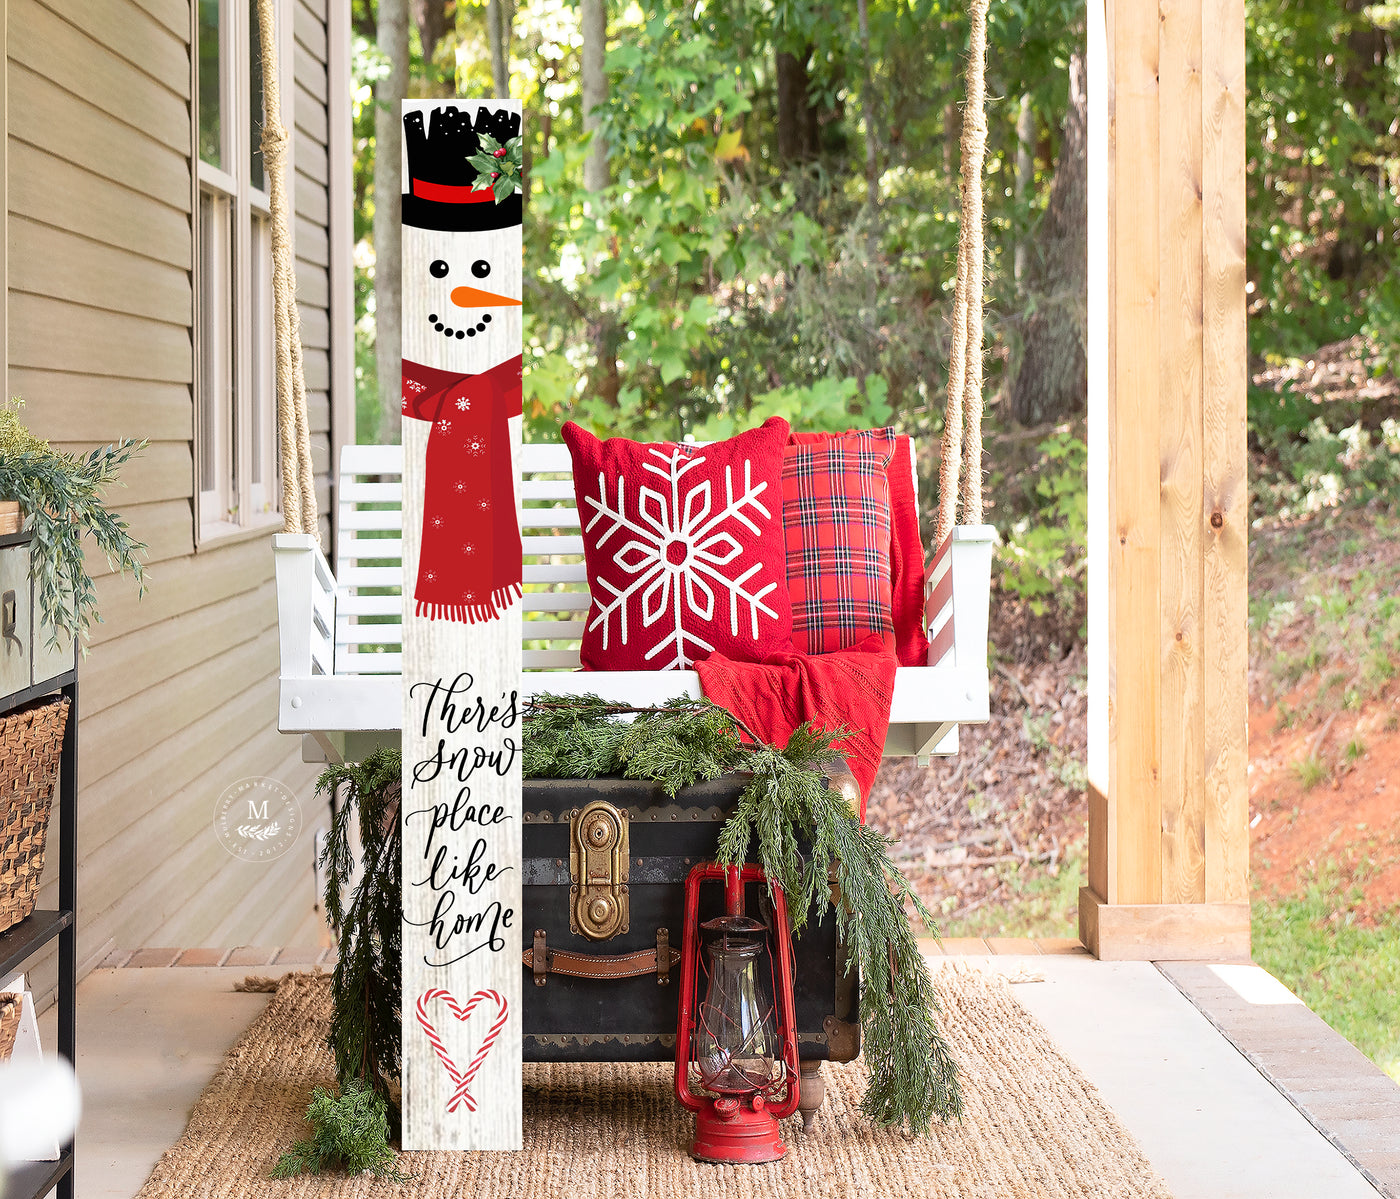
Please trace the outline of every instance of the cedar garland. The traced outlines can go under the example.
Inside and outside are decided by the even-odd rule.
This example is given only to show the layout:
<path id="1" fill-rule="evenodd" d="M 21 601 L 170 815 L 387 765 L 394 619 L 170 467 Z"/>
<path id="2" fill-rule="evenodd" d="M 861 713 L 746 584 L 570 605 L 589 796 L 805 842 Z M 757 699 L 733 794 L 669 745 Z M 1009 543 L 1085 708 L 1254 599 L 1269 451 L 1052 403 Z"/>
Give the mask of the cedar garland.
<path id="1" fill-rule="evenodd" d="M 765 744 L 728 712 L 707 701 L 676 700 L 662 707 L 638 708 L 609 703 L 593 695 L 570 697 L 539 694 L 524 711 L 523 776 L 589 779 L 609 775 L 657 782 L 672 799 L 685 786 L 738 770 L 753 776 L 721 833 L 717 860 L 733 866 L 748 860 L 753 841 L 766 874 L 787 892 L 794 933 L 834 905 L 839 931 L 862 975 L 861 1018 L 871 1080 L 860 1109 L 875 1122 L 927 1134 L 935 1117 L 946 1120 L 961 1116 L 962 1099 L 956 1063 L 937 1023 L 938 1006 L 932 980 L 904 912 L 907 903 L 931 930 L 935 920 L 888 857 L 889 839 L 853 818 L 840 790 L 828 789 L 822 768 L 841 758 L 830 746 L 841 737 L 802 726 L 781 750 Z M 831 904 L 827 864 L 836 861 L 841 903 Z M 755 744 L 741 743 L 741 729 Z"/>
<path id="2" fill-rule="evenodd" d="M 931 930 L 935 920 L 888 857 L 889 839 L 854 818 L 841 791 L 828 788 L 822 768 L 840 759 L 830 744 L 841 737 L 803 726 L 782 750 L 765 744 L 729 712 L 707 701 L 677 700 L 661 707 L 639 708 L 606 702 L 598 697 L 538 695 L 525 706 L 522 763 L 525 778 L 591 778 L 615 776 L 657 782 L 672 799 L 685 786 L 736 771 L 752 776 L 720 835 L 717 860 L 735 866 L 749 859 L 754 841 L 766 874 L 787 892 L 794 933 L 834 905 L 839 930 L 862 978 L 861 1020 L 871 1079 L 860 1109 L 870 1120 L 926 1134 L 934 1121 L 961 1117 L 962 1101 L 957 1065 L 937 1023 L 938 1006 L 930 974 L 905 915 L 907 904 Z M 392 1088 L 398 1083 L 400 1022 L 399 750 L 380 749 L 358 765 L 330 767 L 318 782 L 323 793 L 342 787 L 342 799 L 325 851 L 327 912 L 340 931 L 340 956 L 333 980 L 334 1012 L 330 1040 L 342 1089 L 361 1083 L 387 1101 L 390 1126 L 398 1123 Z M 365 857 L 363 877 L 347 906 L 344 893 L 351 875 L 350 832 L 356 814 Z M 835 860 L 841 903 L 831 905 L 827 863 Z"/>

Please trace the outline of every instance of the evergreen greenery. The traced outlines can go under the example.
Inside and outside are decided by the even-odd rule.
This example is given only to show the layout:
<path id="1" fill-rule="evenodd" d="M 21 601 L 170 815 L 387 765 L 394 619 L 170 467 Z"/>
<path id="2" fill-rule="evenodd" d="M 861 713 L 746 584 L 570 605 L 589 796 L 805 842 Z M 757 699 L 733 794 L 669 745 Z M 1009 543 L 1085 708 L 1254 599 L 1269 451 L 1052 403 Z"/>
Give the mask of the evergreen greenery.
<path id="1" fill-rule="evenodd" d="M 404 1182 L 412 1177 L 394 1168 L 395 1154 L 388 1144 L 388 1123 L 385 1100 L 360 1080 L 350 1080 L 336 1096 L 325 1088 L 316 1087 L 306 1115 L 312 1126 L 312 1138 L 298 1142 L 281 1155 L 272 1173 L 273 1178 L 291 1178 L 306 1172 L 316 1174 L 335 1169 L 342 1169 L 351 1174 L 370 1173 L 385 1181 Z"/>
<path id="2" fill-rule="evenodd" d="M 757 840 L 757 856 L 769 878 L 787 893 L 794 933 L 832 906 L 851 959 L 858 965 L 862 981 L 861 1019 L 871 1080 L 860 1110 L 872 1120 L 926 1134 L 934 1118 L 960 1117 L 962 1100 L 956 1064 L 937 1024 L 938 1005 L 929 970 L 917 946 L 903 907 L 909 903 L 931 929 L 935 920 L 888 858 L 888 839 L 853 817 L 840 790 L 828 789 L 822 767 L 840 758 L 831 747 L 833 736 L 804 725 L 780 751 L 742 728 L 755 744 L 741 744 L 741 725 L 729 712 L 706 701 L 678 700 L 659 708 L 641 710 L 608 703 L 595 696 L 569 697 L 539 695 L 525 708 L 523 770 L 525 777 L 588 778 L 613 775 L 658 782 L 672 799 L 685 786 L 735 770 L 752 775 L 721 835 L 717 859 L 726 864 L 743 864 Z M 841 901 L 832 905 L 827 866 L 835 861 Z"/>
<path id="3" fill-rule="evenodd" d="M 909 904 L 930 929 L 935 920 L 887 856 L 888 839 L 854 818 L 841 791 L 828 788 L 821 768 L 838 760 L 830 735 L 804 726 L 780 749 L 765 744 L 724 709 L 705 701 L 678 700 L 659 708 L 641 710 L 586 697 L 538 695 L 525 710 L 522 766 L 526 778 L 618 776 L 657 782 L 671 798 L 688 785 L 737 771 L 751 777 L 721 835 L 716 857 L 725 864 L 741 864 L 755 852 L 770 879 L 785 890 L 794 934 L 834 906 L 839 931 L 862 978 L 861 1021 L 871 1079 L 861 1112 L 880 1123 L 927 1133 L 934 1119 L 959 1118 L 963 1103 L 956 1064 L 937 1023 L 938 1005 L 930 974 L 904 912 Z M 334 1008 L 330 1038 L 343 1099 L 313 1102 L 312 1121 L 326 1127 L 325 1139 L 364 1146 L 379 1124 L 361 1124 L 369 1100 L 342 1101 L 365 1090 L 397 1122 L 392 1093 L 399 1077 L 401 927 L 399 800 L 401 757 L 398 750 L 380 749 L 358 764 L 331 766 L 317 782 L 321 792 L 343 789 L 325 853 L 327 914 L 340 931 L 340 956 L 333 979 Z M 357 812 L 364 874 L 346 907 L 352 864 L 349 835 Z M 317 1161 L 303 1143 L 282 1159 L 293 1174 Z M 835 861 L 841 902 L 832 904 L 827 868 Z"/>
<path id="4" fill-rule="evenodd" d="M 401 902 L 399 801 L 401 792 L 401 754 L 396 748 L 375 750 L 363 762 L 331 765 L 317 780 L 317 793 L 340 796 L 321 861 L 326 870 L 325 899 L 327 917 L 338 932 L 339 956 L 332 980 L 332 1021 L 327 1041 L 334 1055 L 340 1095 L 316 1087 L 307 1115 L 314 1131 L 311 1139 L 299 1142 L 280 1157 L 272 1176 L 279 1179 L 341 1167 L 352 1174 L 367 1171 L 390 1181 L 408 1180 L 392 1166 L 396 1156 L 389 1143 L 390 1120 L 396 1128 L 400 1117 L 393 1097 L 400 1073 Z M 346 906 L 346 896 L 354 868 L 351 838 L 357 815 L 363 874 Z"/>
<path id="5" fill-rule="evenodd" d="M 358 1080 L 383 1099 L 397 1124 L 392 1089 L 400 1073 L 400 997 L 402 952 L 399 805 L 401 782 L 401 753 L 395 749 L 381 748 L 360 763 L 331 765 L 318 779 L 318 794 L 339 791 L 340 798 L 321 860 L 326 870 L 325 900 L 327 916 L 339 937 L 339 955 L 332 981 L 333 1011 L 329 1042 L 334 1053 L 337 1078 L 343 1090 Z M 347 907 L 345 900 L 354 865 L 350 835 L 357 814 L 363 873 Z"/>
<path id="6" fill-rule="evenodd" d="M 126 522 L 108 511 L 101 498 L 107 486 L 116 481 L 118 469 L 148 444 L 126 439 L 82 455 L 57 451 L 29 432 L 20 419 L 21 400 L 14 399 L 0 407 L 0 499 L 19 502 L 32 526 L 32 571 L 39 610 L 47 629 L 47 647 L 58 650 L 60 632 L 80 641 L 93 621 L 101 621 L 96 609 L 96 590 L 84 567 L 84 538 L 89 535 L 114 569 L 132 574 L 140 593 L 144 593 L 144 570 L 139 556 L 146 547 L 132 538 Z"/>

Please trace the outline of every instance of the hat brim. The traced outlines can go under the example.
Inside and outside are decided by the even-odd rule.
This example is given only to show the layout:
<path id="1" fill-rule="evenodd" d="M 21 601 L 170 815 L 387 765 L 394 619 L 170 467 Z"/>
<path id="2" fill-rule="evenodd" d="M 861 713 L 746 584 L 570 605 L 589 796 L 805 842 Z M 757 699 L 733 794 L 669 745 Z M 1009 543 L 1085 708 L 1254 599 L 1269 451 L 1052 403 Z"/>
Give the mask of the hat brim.
<path id="1" fill-rule="evenodd" d="M 451 203 L 425 199 L 410 193 L 402 194 L 402 223 L 407 226 L 442 231 L 486 231 L 521 225 L 523 217 L 522 194 L 516 193 L 499 202 Z"/>

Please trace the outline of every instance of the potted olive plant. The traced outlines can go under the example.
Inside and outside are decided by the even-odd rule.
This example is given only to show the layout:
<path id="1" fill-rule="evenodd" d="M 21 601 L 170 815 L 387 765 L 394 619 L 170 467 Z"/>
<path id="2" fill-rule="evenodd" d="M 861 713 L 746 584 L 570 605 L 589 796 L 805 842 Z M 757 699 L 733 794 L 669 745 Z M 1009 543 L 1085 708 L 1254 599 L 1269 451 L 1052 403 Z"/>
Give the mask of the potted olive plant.
<path id="1" fill-rule="evenodd" d="M 146 547 L 132 538 L 126 522 L 108 510 L 102 499 L 106 487 L 115 482 L 119 468 L 148 444 L 128 439 L 81 454 L 60 452 L 30 433 L 21 420 L 22 400 L 13 399 L 0 406 L 0 533 L 17 532 L 27 523 L 32 533 L 31 563 L 39 612 L 48 629 L 49 648 L 57 649 L 64 634 L 81 644 L 92 622 L 101 620 L 96 610 L 96 591 L 84 567 L 84 536 L 90 536 L 114 569 L 132 574 L 140 593 L 144 592 L 144 571 L 139 557 Z"/>

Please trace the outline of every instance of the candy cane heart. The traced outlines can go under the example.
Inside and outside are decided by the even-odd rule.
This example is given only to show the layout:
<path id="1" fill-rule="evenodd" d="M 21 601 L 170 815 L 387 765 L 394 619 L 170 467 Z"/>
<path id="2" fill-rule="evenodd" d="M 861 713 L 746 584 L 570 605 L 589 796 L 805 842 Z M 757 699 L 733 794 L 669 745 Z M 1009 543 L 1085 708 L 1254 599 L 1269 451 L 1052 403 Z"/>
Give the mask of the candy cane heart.
<path id="1" fill-rule="evenodd" d="M 476 1111 L 476 1101 L 469 1088 L 476 1074 L 500 1033 L 507 1019 L 507 1002 L 499 993 L 493 990 L 479 990 L 471 996 L 465 1005 L 460 1005 L 452 994 L 445 990 L 436 988 L 427 991 L 417 1000 L 416 1009 L 417 1019 L 456 1088 L 447 1104 L 447 1112 L 453 1112 L 464 1103 L 468 1111 Z M 435 1027 L 427 1015 L 427 1004 L 436 999 L 442 1000 L 459 1022 L 465 1023 L 481 1003 L 488 1000 L 496 1005 L 497 1012 L 482 1044 L 465 1070 L 460 1070 L 446 1049 Z"/>

